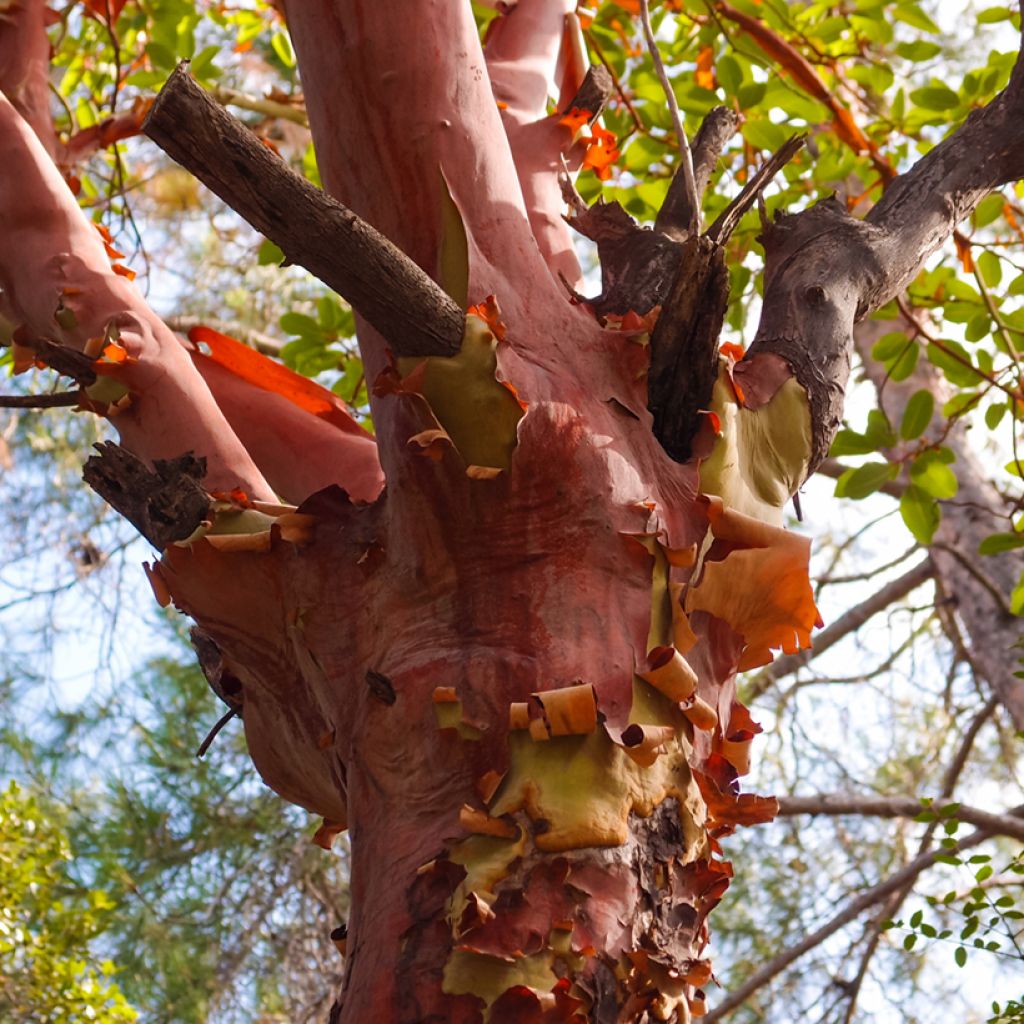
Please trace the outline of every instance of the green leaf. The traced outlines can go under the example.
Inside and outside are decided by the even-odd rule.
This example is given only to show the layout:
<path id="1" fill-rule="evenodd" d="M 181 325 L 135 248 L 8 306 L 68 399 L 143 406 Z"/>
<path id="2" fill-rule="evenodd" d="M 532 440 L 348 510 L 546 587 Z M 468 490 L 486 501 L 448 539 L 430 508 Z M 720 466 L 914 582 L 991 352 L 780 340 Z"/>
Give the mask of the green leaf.
<path id="1" fill-rule="evenodd" d="M 286 32 L 280 32 L 275 33 L 271 40 L 271 45 L 275 53 L 287 69 L 296 67 L 296 59 L 290 38 Z"/>
<path id="2" fill-rule="evenodd" d="M 910 97 L 919 107 L 929 110 L 944 112 L 954 110 L 960 106 L 960 96 L 944 84 L 936 83 L 912 91 Z"/>
<path id="3" fill-rule="evenodd" d="M 941 514 L 936 500 L 922 488 L 911 484 L 904 491 L 900 499 L 900 514 L 907 528 L 918 542 L 925 545 L 930 544 L 940 521 Z"/>
<path id="4" fill-rule="evenodd" d="M 979 554 L 988 556 L 998 554 L 1024 546 L 1024 534 L 1014 533 L 996 533 L 984 539 L 978 547 Z"/>
<path id="5" fill-rule="evenodd" d="M 848 429 L 842 429 L 837 433 L 830 450 L 831 456 L 839 458 L 851 455 L 860 455 L 871 454 L 878 450 L 878 446 L 863 435 Z"/>
<path id="6" fill-rule="evenodd" d="M 932 342 L 927 345 L 927 353 L 929 361 L 940 369 L 951 383 L 958 386 L 977 386 L 984 376 L 972 368 L 973 364 L 969 354 L 965 348 L 955 341 L 943 339 L 941 348 Z"/>
<path id="7" fill-rule="evenodd" d="M 983 227 L 993 222 L 1001 216 L 1006 199 L 1000 192 L 996 192 L 984 199 L 976 208 L 974 212 L 974 222 L 977 227 Z"/>
<path id="8" fill-rule="evenodd" d="M 259 266 L 264 266 L 273 264 L 278 265 L 284 260 L 285 256 L 284 252 L 275 243 L 268 239 L 264 239 L 259 248 L 257 256 Z"/>
<path id="9" fill-rule="evenodd" d="M 877 491 L 881 486 L 895 478 L 899 470 L 898 464 L 872 462 L 844 473 L 837 482 L 835 492 L 837 496 L 860 500 Z"/>
<path id="10" fill-rule="evenodd" d="M 899 43 L 895 48 L 896 54 L 905 59 L 914 62 L 921 62 L 929 60 L 942 52 L 942 48 L 939 44 L 923 40 L 914 40 L 914 41 Z"/>
<path id="11" fill-rule="evenodd" d="M 745 139 L 755 148 L 774 152 L 782 146 L 793 132 L 791 128 L 782 125 L 778 125 L 764 119 L 747 121 L 742 127 L 741 132 Z"/>
<path id="12" fill-rule="evenodd" d="M 928 389 L 920 389 L 909 400 L 905 409 L 900 428 L 900 435 L 905 440 L 913 440 L 921 436 L 930 424 L 934 411 L 934 397 Z"/>
<path id="13" fill-rule="evenodd" d="M 932 34 L 938 34 L 940 30 L 938 25 L 924 12 L 918 3 L 901 3 L 894 12 L 895 18 L 913 27 Z"/>
<path id="14" fill-rule="evenodd" d="M 722 54 L 716 62 L 716 70 L 719 83 L 729 95 L 737 95 L 743 83 L 743 74 L 738 60 L 730 54 Z"/>
<path id="15" fill-rule="evenodd" d="M 958 967 L 963 968 L 967 961 L 967 950 L 962 946 L 958 946 L 954 953 L 954 959 Z"/>
<path id="16" fill-rule="evenodd" d="M 976 260 L 979 271 L 986 284 L 991 288 L 998 287 L 1002 279 L 1002 261 L 990 248 L 981 251 Z"/>
<path id="17" fill-rule="evenodd" d="M 978 24 L 988 24 L 1012 20 L 1013 12 L 1007 7 L 990 7 L 978 13 L 977 20 Z"/>
<path id="18" fill-rule="evenodd" d="M 926 452 L 914 460 L 910 468 L 910 475 L 913 483 L 937 499 L 950 499 L 956 495 L 959 485 L 955 473 L 935 453 Z"/>
<path id="19" fill-rule="evenodd" d="M 877 448 L 890 447 L 896 443 L 897 437 L 885 413 L 880 409 L 871 409 L 868 414 L 867 426 L 864 433 L 866 439 L 875 444 Z"/>
<path id="20" fill-rule="evenodd" d="M 290 335 L 307 336 L 315 338 L 322 337 L 321 325 L 309 315 L 293 312 L 289 312 L 280 317 L 279 322 L 282 329 Z"/>
<path id="21" fill-rule="evenodd" d="M 914 947 L 918 937 L 916 934 L 908 934 L 903 941 L 903 950 L 910 952 Z"/>

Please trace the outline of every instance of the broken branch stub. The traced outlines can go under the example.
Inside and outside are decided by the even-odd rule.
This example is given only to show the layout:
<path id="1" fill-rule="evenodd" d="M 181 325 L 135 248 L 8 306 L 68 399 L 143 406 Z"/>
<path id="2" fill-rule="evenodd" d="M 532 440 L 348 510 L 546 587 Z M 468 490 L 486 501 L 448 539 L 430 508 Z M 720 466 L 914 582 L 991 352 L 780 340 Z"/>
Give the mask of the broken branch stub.
<path id="1" fill-rule="evenodd" d="M 739 126 L 740 116 L 734 111 L 722 105 L 712 109 L 706 116 L 695 137 L 692 149 L 694 184 L 698 201 L 702 199 L 717 162 L 729 140 Z M 688 234 L 688 226 L 694 221 L 694 214 L 691 209 L 687 183 L 679 166 L 673 178 L 654 224 L 654 230 L 678 241 L 684 240 Z"/>
<path id="2" fill-rule="evenodd" d="M 588 111 L 591 124 L 603 110 L 614 88 L 614 84 L 611 75 L 607 69 L 601 65 L 592 65 L 588 70 L 576 94 L 562 112 L 567 115 L 573 110 Z"/>
<path id="3" fill-rule="evenodd" d="M 216 103 L 190 76 L 184 63 L 177 68 L 159 94 L 143 126 L 143 131 L 175 160 L 192 173 L 257 230 L 280 247 L 289 261 L 304 267 L 346 299 L 386 339 L 397 356 L 452 356 L 460 350 L 465 313 L 423 270 L 380 233 L 340 203 L 291 170 L 244 125 Z"/>
<path id="4" fill-rule="evenodd" d="M 705 235 L 686 240 L 682 248 L 678 273 L 660 314 L 650 341 L 651 358 L 648 380 L 648 407 L 652 414 L 654 434 L 669 456 L 679 462 L 687 462 L 691 454 L 691 443 L 700 423 L 699 411 L 708 408 L 718 371 L 718 340 L 724 319 L 729 293 L 729 277 L 722 248 Z"/>
<path id="5" fill-rule="evenodd" d="M 206 472 L 206 460 L 189 453 L 170 460 L 154 459 L 152 470 L 139 458 L 113 442 L 104 442 L 95 446 L 98 453 L 87 460 L 83 469 L 84 481 L 121 515 L 130 521 L 155 548 L 162 551 L 170 544 L 188 538 L 208 516 L 210 497 L 201 484 Z"/>

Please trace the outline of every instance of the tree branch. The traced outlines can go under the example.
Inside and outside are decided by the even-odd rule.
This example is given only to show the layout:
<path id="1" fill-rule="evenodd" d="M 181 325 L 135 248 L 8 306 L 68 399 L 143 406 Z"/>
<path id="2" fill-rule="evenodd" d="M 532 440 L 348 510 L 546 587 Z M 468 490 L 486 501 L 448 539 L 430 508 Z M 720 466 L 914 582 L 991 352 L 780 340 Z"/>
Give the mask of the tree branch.
<path id="1" fill-rule="evenodd" d="M 740 123 L 740 116 L 730 108 L 719 106 L 709 111 L 696 134 L 692 150 L 694 185 L 699 205 L 718 160 Z M 678 241 L 683 241 L 687 235 L 688 226 L 692 221 L 685 175 L 677 171 L 670 184 L 664 201 L 656 217 L 654 228 L 655 232 L 661 232 Z"/>
<path id="2" fill-rule="evenodd" d="M 847 986 L 846 993 L 848 1001 L 843 1024 L 852 1024 L 860 991 L 872 959 L 879 945 L 883 932 L 881 926 L 883 921 L 894 918 L 905 900 L 913 889 L 914 880 L 912 879 L 891 895 L 867 927 L 868 939 L 856 973 Z M 944 773 L 939 799 L 947 800 L 952 796 L 961 772 L 966 764 L 978 734 L 997 706 L 997 698 L 991 697 L 970 723 L 952 760 Z M 939 818 L 929 823 L 919 843 L 917 855 L 922 855 L 930 848 L 933 836 L 939 825 Z"/>
<path id="3" fill-rule="evenodd" d="M 849 610 L 833 623 L 814 637 L 813 648 L 797 654 L 781 656 L 761 671 L 751 684 L 747 699 L 754 699 L 767 691 L 773 682 L 795 671 L 861 627 L 872 617 L 907 595 L 933 575 L 934 567 L 930 558 L 927 557 L 898 578 L 888 583 L 860 604 Z"/>
<path id="4" fill-rule="evenodd" d="M 851 794 L 819 794 L 805 796 L 779 796 L 779 817 L 789 817 L 802 815 L 865 816 L 887 818 L 915 818 L 924 810 L 921 800 L 913 797 L 882 797 Z M 1024 841 L 1024 819 L 1020 808 L 1003 814 L 987 812 L 961 803 L 953 817 L 995 835 L 1005 835 Z"/>
<path id="5" fill-rule="evenodd" d="M 682 199 L 678 208 L 688 214 L 688 223 L 681 225 L 691 237 L 700 231 L 700 196 L 696 185 L 694 164 L 687 137 L 672 84 L 665 69 L 652 28 L 648 0 L 640 0 L 640 15 L 647 45 L 655 71 L 664 91 L 671 115 L 679 149 L 679 165 L 676 174 L 682 177 Z"/>
<path id="6" fill-rule="evenodd" d="M 809 473 L 825 458 L 840 421 L 853 343 L 853 324 L 894 296 L 916 275 L 923 262 L 990 191 L 1024 175 L 1024 71 L 1019 58 L 1007 88 L 984 108 L 971 112 L 964 124 L 905 173 L 895 179 L 864 222 L 855 220 L 842 202 L 830 198 L 797 215 L 779 217 L 766 233 L 765 300 L 758 332 L 746 358 L 770 351 L 785 359 L 808 394 L 812 423 L 812 454 Z"/>
<path id="7" fill-rule="evenodd" d="M 863 912 L 914 879 L 937 861 L 940 856 L 962 852 L 977 846 L 997 833 L 985 828 L 980 828 L 953 846 L 923 854 L 884 881 L 866 890 L 850 902 L 828 922 L 770 961 L 703 1018 L 705 1024 L 709 1024 L 722 1019 L 745 1002 L 751 995 L 774 978 L 805 953 L 819 945 Z M 1011 819 L 1024 815 L 1024 804 L 998 817 Z"/>
<path id="8" fill-rule="evenodd" d="M 184 335 L 197 326 L 204 326 L 249 344 L 264 355 L 279 357 L 285 343 L 277 338 L 230 321 L 182 314 L 165 317 L 164 321 L 171 330 Z"/>
<path id="9" fill-rule="evenodd" d="M 58 392 L 49 394 L 27 395 L 0 395 L 0 408 L 27 409 L 43 409 L 61 407 L 75 407 L 82 401 L 82 392 L 77 390 L 69 392 Z"/>
<path id="10" fill-rule="evenodd" d="M 450 356 L 460 350 L 465 313 L 430 277 L 382 235 L 341 204 L 287 168 L 283 162 L 191 79 L 184 63 L 170 76 L 143 125 L 146 134 L 205 184 L 253 226 L 281 248 L 290 261 L 303 266 L 344 297 L 387 339 L 396 354 L 404 356 Z"/>

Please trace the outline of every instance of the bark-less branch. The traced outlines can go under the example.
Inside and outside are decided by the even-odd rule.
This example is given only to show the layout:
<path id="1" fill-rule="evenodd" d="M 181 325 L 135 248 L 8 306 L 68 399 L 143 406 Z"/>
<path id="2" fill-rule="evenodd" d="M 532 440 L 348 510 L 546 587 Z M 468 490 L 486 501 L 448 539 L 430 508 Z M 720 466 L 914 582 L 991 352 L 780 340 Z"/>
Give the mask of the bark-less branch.
<path id="1" fill-rule="evenodd" d="M 810 397 L 813 437 L 811 471 L 825 458 L 840 420 L 853 343 L 853 324 L 898 294 L 912 280 L 926 259 L 989 192 L 1024 175 L 1024 71 L 1019 57 L 1007 88 L 985 107 L 971 113 L 963 125 L 891 184 L 864 221 L 854 219 L 840 200 L 828 199 L 799 214 L 779 218 L 766 233 L 765 301 L 760 324 L 747 358 L 769 351 L 785 358 Z"/>
<path id="2" fill-rule="evenodd" d="M 977 846 L 1000 832 L 987 828 L 979 828 L 954 846 L 929 852 L 918 857 L 884 881 L 868 889 L 852 900 L 828 922 L 766 964 L 704 1017 L 704 1023 L 709 1024 L 722 1019 L 745 1002 L 751 995 L 774 978 L 805 953 L 819 945 L 866 910 L 900 889 L 934 864 L 943 856 L 960 853 Z M 1000 819 L 1020 818 L 1024 824 L 1024 804 L 1001 815 Z"/>
<path id="3" fill-rule="evenodd" d="M 170 76 L 143 125 L 146 134 L 283 251 L 290 262 L 300 264 L 340 294 L 387 339 L 396 354 L 406 356 L 450 356 L 460 350 L 465 313 L 424 271 L 365 221 L 291 170 L 239 121 L 231 116 L 191 79 L 184 63 Z"/>

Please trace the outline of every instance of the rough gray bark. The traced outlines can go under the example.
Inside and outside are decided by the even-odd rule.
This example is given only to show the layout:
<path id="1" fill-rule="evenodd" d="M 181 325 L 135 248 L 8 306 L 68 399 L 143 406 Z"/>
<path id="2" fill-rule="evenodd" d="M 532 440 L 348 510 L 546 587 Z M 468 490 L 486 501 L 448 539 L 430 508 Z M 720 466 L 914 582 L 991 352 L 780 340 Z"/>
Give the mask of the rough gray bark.
<path id="1" fill-rule="evenodd" d="M 694 139 L 692 150 L 694 183 L 698 197 L 702 197 L 719 158 L 741 122 L 739 115 L 728 107 L 720 106 L 712 109 L 706 116 Z M 684 176 L 678 173 L 673 178 L 661 208 L 658 213 L 654 225 L 654 230 L 682 242 L 687 236 L 687 225 L 693 221 Z"/>
<path id="2" fill-rule="evenodd" d="M 205 460 L 188 453 L 174 459 L 155 460 L 151 469 L 140 459 L 117 444 L 105 442 L 95 446 L 98 453 L 87 460 L 83 468 L 84 481 L 125 518 L 158 550 L 163 551 L 169 544 L 188 538 L 209 515 L 210 497 L 202 485 L 206 470 Z"/>
<path id="3" fill-rule="evenodd" d="M 769 351 L 785 359 L 809 395 L 814 435 L 810 473 L 825 457 L 840 421 L 853 344 L 853 324 L 897 295 L 916 275 L 925 260 L 990 191 L 1024 175 L 1024 69 L 1019 57 L 1007 88 L 986 107 L 973 111 L 963 125 L 891 184 L 864 221 L 855 220 L 838 199 L 828 199 L 799 214 L 779 218 L 766 232 L 765 300 L 760 324 L 747 358 Z"/>
<path id="4" fill-rule="evenodd" d="M 295 173 L 240 122 L 229 114 L 192 80 L 184 63 L 169 78 L 144 123 L 143 131 L 169 155 L 196 176 L 249 223 L 283 250 L 289 262 L 300 264 L 341 295 L 387 339 L 393 351 L 399 356 L 450 356 L 460 351 L 465 312 L 418 266 L 387 239 L 342 204 Z"/>

